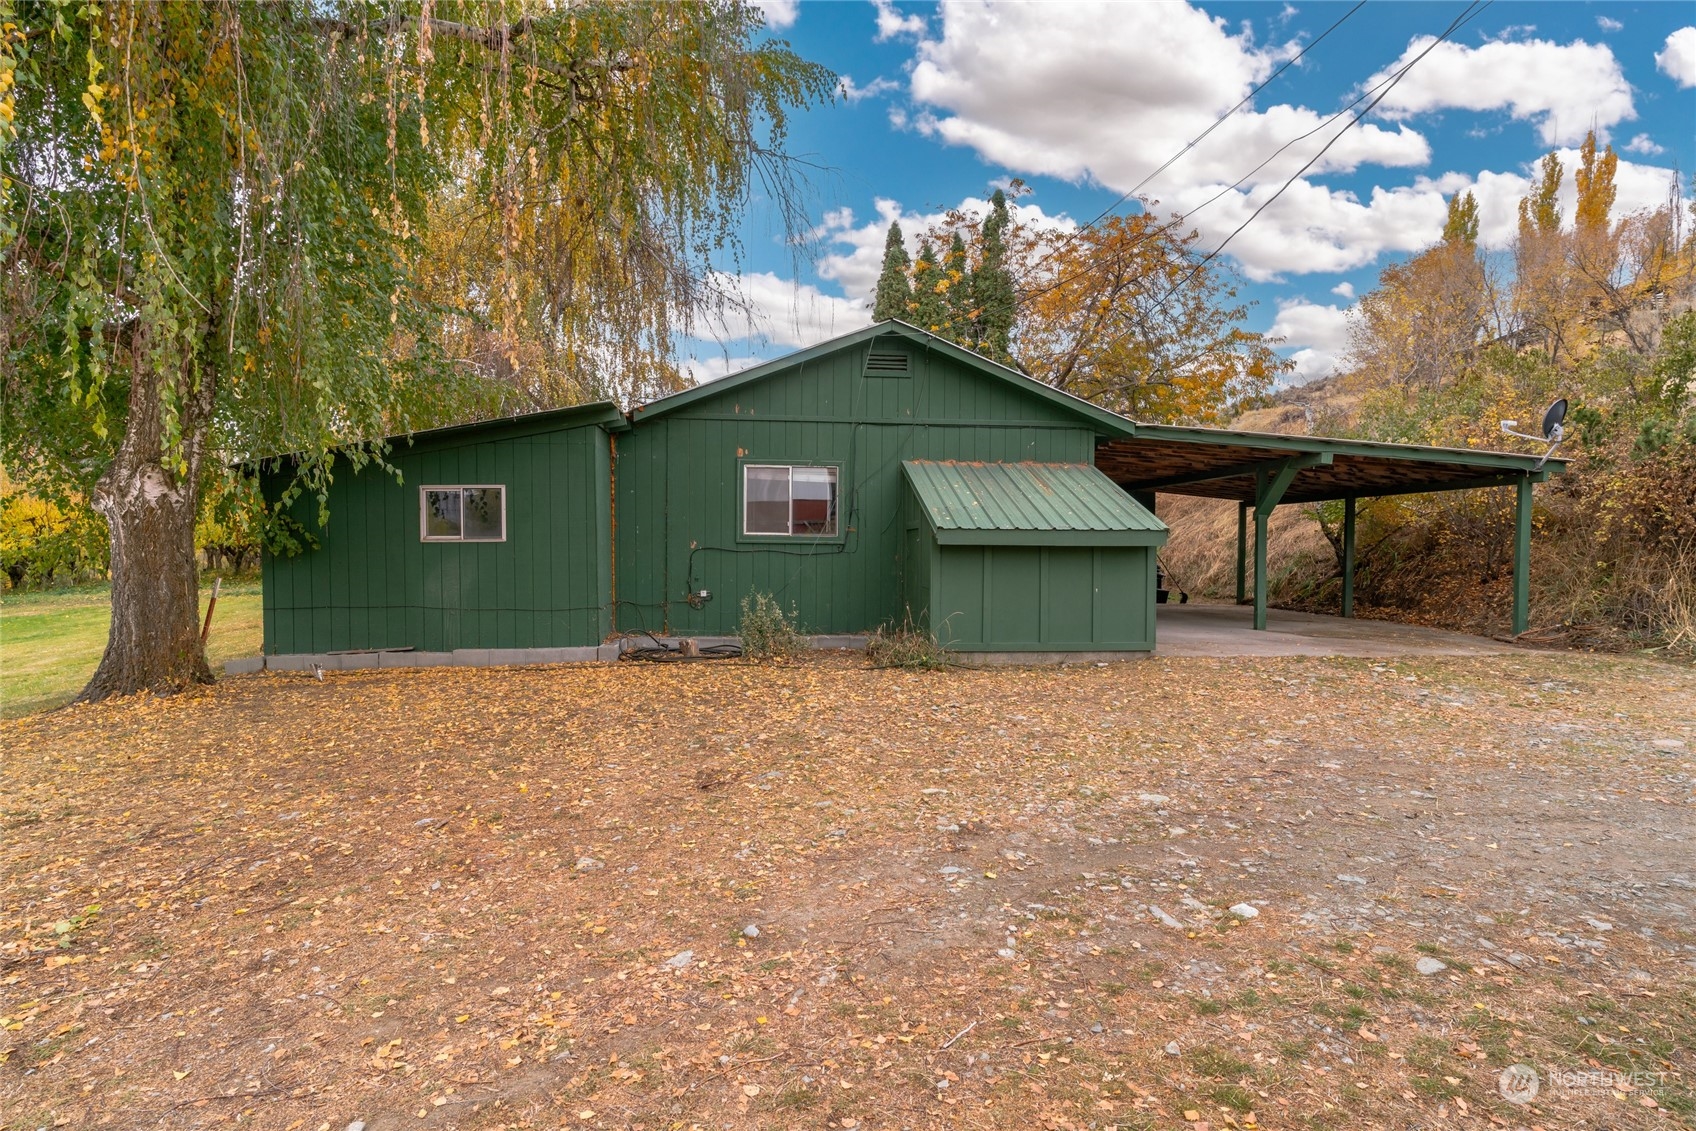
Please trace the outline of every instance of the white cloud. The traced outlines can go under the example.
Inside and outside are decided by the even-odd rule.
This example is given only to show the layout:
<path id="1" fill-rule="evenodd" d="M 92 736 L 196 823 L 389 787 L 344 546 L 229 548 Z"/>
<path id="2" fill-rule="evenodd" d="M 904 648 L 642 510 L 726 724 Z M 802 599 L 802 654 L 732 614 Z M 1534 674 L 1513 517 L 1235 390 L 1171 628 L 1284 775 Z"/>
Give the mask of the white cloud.
<path id="1" fill-rule="evenodd" d="M 777 346 L 802 348 L 870 324 L 870 305 L 862 299 L 829 295 L 810 284 L 800 284 L 767 271 L 739 275 L 721 274 L 714 280 L 734 301 L 719 317 L 711 320 L 710 328 L 722 341 L 763 340 Z"/>
<path id="2" fill-rule="evenodd" d="M 1671 33 L 1666 37 L 1664 49 L 1655 55 L 1656 67 L 1670 77 L 1682 88 L 1696 87 L 1696 26 L 1687 26 Z"/>
<path id="3" fill-rule="evenodd" d="M 1606 45 L 1578 41 L 1565 45 L 1542 40 L 1488 42 L 1476 48 L 1449 41 L 1435 46 L 1385 97 L 1377 112 L 1392 116 L 1409 116 L 1454 108 L 1475 111 L 1507 109 L 1516 120 L 1534 121 L 1545 144 L 1577 143 L 1592 126 L 1603 133 L 1616 123 L 1635 118 L 1631 89 L 1616 58 Z M 1366 87 L 1372 88 L 1427 50 L 1434 37 L 1420 36 L 1411 42 L 1399 60 L 1367 81 Z"/>
<path id="4" fill-rule="evenodd" d="M 693 384 L 702 385 L 759 364 L 765 359 L 753 356 L 729 356 L 726 352 L 702 357 L 692 356 L 684 359 L 680 367 Z"/>
<path id="5" fill-rule="evenodd" d="M 1350 282 L 1346 280 L 1339 283 L 1331 289 L 1331 293 L 1337 295 L 1346 300 L 1353 300 L 1356 296 L 1356 291 L 1354 285 Z"/>
<path id="6" fill-rule="evenodd" d="M 799 0 L 753 0 L 753 6 L 762 12 L 767 27 L 774 30 L 782 30 L 794 25 L 799 16 Z"/>
<path id="7" fill-rule="evenodd" d="M 1665 148 L 1657 143 L 1646 133 L 1638 133 L 1623 148 L 1628 152 L 1637 153 L 1649 156 L 1656 156 L 1665 152 Z"/>
<path id="8" fill-rule="evenodd" d="M 1280 300 L 1278 315 L 1269 332 L 1271 336 L 1284 338 L 1286 346 L 1300 347 L 1288 356 L 1295 364 L 1293 382 L 1299 384 L 1331 375 L 1348 346 L 1348 325 L 1353 309 L 1312 303 L 1304 299 Z"/>
<path id="9" fill-rule="evenodd" d="M 982 0 L 956 0 L 941 7 L 937 27 L 918 41 L 909 84 L 916 110 L 901 113 L 899 125 L 972 150 L 986 160 L 1016 173 L 1048 175 L 1151 196 L 1163 211 L 1183 212 L 1202 234 L 1201 249 L 1216 248 L 1334 135 L 1336 144 L 1233 240 L 1226 251 L 1253 281 L 1268 281 L 1289 273 L 1350 271 L 1369 264 L 1383 254 L 1423 249 L 1440 236 L 1449 194 L 1477 185 L 1487 241 L 1497 247 L 1513 237 L 1517 199 L 1526 192 L 1526 170 L 1416 176 L 1409 185 L 1387 183 L 1356 193 L 1324 185 L 1323 177 L 1371 166 L 1423 170 L 1431 163 L 1432 147 L 1412 119 L 1444 109 L 1504 110 L 1555 143 L 1578 140 L 1592 124 L 1602 131 L 1635 116 L 1629 84 L 1607 46 L 1522 39 L 1470 46 L 1440 44 L 1381 105 L 1399 121 L 1365 122 L 1337 136 L 1344 122 L 1322 127 L 1329 115 L 1306 107 L 1262 102 L 1227 119 L 1156 179 L 1144 179 L 1238 102 L 1293 49 L 1293 44 L 1256 44 L 1248 27 L 1236 28 L 1190 5 L 1093 3 L 992 5 Z M 1408 45 L 1404 63 L 1432 42 L 1424 37 Z M 1621 203 L 1629 196 L 1622 166 Z"/>
<path id="10" fill-rule="evenodd" d="M 877 42 L 883 42 L 902 35 L 921 36 L 927 31 L 927 24 L 924 17 L 917 15 L 905 15 L 896 8 L 891 0 L 872 0 L 876 10 Z"/>
<path id="11" fill-rule="evenodd" d="M 880 76 L 864 86 L 859 86 L 850 75 L 843 74 L 839 79 L 838 94 L 849 103 L 856 103 L 867 98 L 879 96 L 900 88 L 900 83 Z"/>
<path id="12" fill-rule="evenodd" d="M 1187 6 L 1096 3 L 994 6 L 969 0 L 943 6 L 941 38 L 921 40 L 910 83 L 914 100 L 935 109 L 917 123 L 939 139 L 973 148 L 990 161 L 1026 172 L 1097 181 L 1122 189 L 1137 183 L 1266 78 L 1291 45 L 1264 49 L 1198 9 Z M 1330 116 L 1304 107 L 1274 105 L 1233 115 L 1148 191 L 1157 197 L 1180 184 L 1229 183 L 1295 136 L 1312 129 Z M 1412 128 L 1389 128 L 1369 123 L 1348 132 L 1316 169 L 1347 172 L 1364 164 L 1416 166 L 1430 160 L 1430 144 Z M 1256 183 L 1287 179 L 1319 146 L 1293 146 L 1255 175 Z"/>
<path id="13" fill-rule="evenodd" d="M 944 6 L 940 37 L 921 41 L 910 81 L 914 101 L 932 108 L 914 117 L 912 126 L 939 139 L 972 148 L 989 161 L 1013 170 L 1095 182 L 1120 191 L 1137 188 L 1169 210 L 1191 213 L 1259 163 L 1242 190 L 1229 190 L 1194 219 L 1207 247 L 1215 246 L 1343 126 L 1323 126 L 1329 115 L 1305 107 L 1277 104 L 1234 114 L 1160 177 L 1144 182 L 1157 167 L 1237 103 L 1293 49 L 1290 44 L 1259 48 L 1248 35 L 1189 6 L 1089 4 L 994 6 L 966 0 Z M 1344 270 L 1370 262 L 1381 250 L 1421 246 L 1441 224 L 1442 206 L 1400 190 L 1376 194 L 1367 205 L 1302 181 L 1232 244 L 1231 253 L 1259 280 L 1287 271 Z M 1364 165 L 1421 167 L 1432 158 L 1427 138 L 1408 125 L 1365 124 L 1346 131 L 1312 171 L 1350 172 Z M 1292 138 L 1312 132 L 1315 136 L 1278 152 Z"/>
<path id="14" fill-rule="evenodd" d="M 1506 25 L 1494 33 L 1484 33 L 1483 37 L 1488 42 L 1509 42 L 1527 39 L 1536 33 L 1537 27 L 1533 24 Z"/>
<path id="15" fill-rule="evenodd" d="M 1597 25 L 1602 31 L 1610 33 L 1621 31 L 1625 25 L 1621 21 L 1610 18 L 1606 16 L 1598 15 L 1596 18 Z"/>

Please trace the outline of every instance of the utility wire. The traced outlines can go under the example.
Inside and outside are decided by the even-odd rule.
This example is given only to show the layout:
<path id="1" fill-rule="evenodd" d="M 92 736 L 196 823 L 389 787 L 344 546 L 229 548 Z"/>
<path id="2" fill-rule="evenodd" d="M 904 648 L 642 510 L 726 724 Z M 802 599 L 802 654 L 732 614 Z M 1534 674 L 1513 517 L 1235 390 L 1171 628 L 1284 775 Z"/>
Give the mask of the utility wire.
<path id="1" fill-rule="evenodd" d="M 1311 129 L 1290 139 L 1269 155 L 1253 168 L 1230 184 L 1224 186 L 1208 198 L 1186 213 L 1176 216 L 1171 220 L 1139 235 L 1132 240 L 1124 250 L 1129 251 L 1150 240 L 1157 239 L 1174 228 L 1190 221 L 1196 214 L 1233 191 L 1240 188 L 1268 165 L 1292 146 L 1311 137 L 1337 122 L 1362 102 L 1373 97 L 1373 105 L 1395 85 L 1417 59 L 1404 66 L 1400 71 L 1386 77 L 1375 86 L 1364 89 L 1346 104 Z M 1021 303 L 1030 301 L 1090 273 L 1092 267 L 1086 266 L 1074 272 L 1054 280 L 1026 294 L 1019 300 Z M 1480 8 L 1469 16 L 1465 12 L 1453 22 L 1438 41 L 1451 35 L 1484 8 Z M 1038 263 L 1039 268 L 1053 253 Z M 1064 242 L 1054 250 L 1056 252 L 1065 246 Z M 1361 112 L 1361 117 L 1372 108 L 1369 106 L 1366 111 Z M 1079 231 L 1067 239 L 1076 238 Z M 1314 160 L 1325 151 L 1321 150 Z M 1304 170 L 1312 165 L 1311 160 Z"/>
<path id="2" fill-rule="evenodd" d="M 1362 121 L 1421 60 L 1493 4 L 1494 0 L 1472 0 L 1434 41 L 1379 86 L 1368 104 L 1354 116 L 1316 153 L 1216 247 L 1199 261 L 1181 278 L 1154 301 L 1154 306 L 1163 309 L 1168 301 L 1192 280 L 1244 230 L 1317 162 L 1348 130 Z M 1100 348 L 1109 349 L 1123 341 L 1133 331 L 1126 331 Z M 1351 108 L 1362 100 L 1364 94 L 1350 103 Z M 1346 114 L 1346 108 L 1329 121 Z"/>
<path id="3" fill-rule="evenodd" d="M 1411 70 L 1433 50 L 1492 4 L 1495 0 L 1473 0 L 1447 29 L 1413 59 L 1403 66 L 1375 97 L 1318 151 L 1211 252 L 1166 293 L 1168 297 L 1182 287 L 1219 254 L 1250 224 L 1316 163 L 1346 133 L 1366 117 L 1394 88 Z"/>
<path id="4" fill-rule="evenodd" d="M 1088 222 L 1071 232 L 1055 247 L 1049 250 L 1033 269 L 1038 269 L 1070 243 L 1112 214 L 1129 199 L 1186 155 L 1227 120 L 1233 116 L 1359 10 L 1368 0 L 1358 0 L 1355 4 L 1323 32 L 1282 64 L 1266 79 L 1252 88 L 1240 101 L 1218 117 L 1202 132 L 1186 143 L 1180 150 L 1126 191 Z M 1025 301 L 1046 292 L 1046 288 L 1019 301 Z"/>

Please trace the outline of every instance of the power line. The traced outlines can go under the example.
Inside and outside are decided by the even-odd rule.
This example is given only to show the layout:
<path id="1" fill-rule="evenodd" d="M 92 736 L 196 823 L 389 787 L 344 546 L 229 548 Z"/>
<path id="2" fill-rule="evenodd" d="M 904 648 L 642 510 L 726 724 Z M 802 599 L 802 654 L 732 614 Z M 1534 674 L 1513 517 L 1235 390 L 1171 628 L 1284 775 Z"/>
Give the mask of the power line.
<path id="1" fill-rule="evenodd" d="M 1223 251 L 1225 247 L 1316 163 L 1348 130 L 1362 121 L 1419 62 L 1473 19 L 1493 4 L 1494 0 L 1470 0 L 1466 7 L 1433 42 L 1376 88 L 1377 93 L 1365 107 L 1345 124 L 1335 135 L 1228 236 L 1155 301 L 1152 306 L 1160 309 Z M 1109 349 L 1125 339 L 1132 332 L 1127 330 L 1100 348 Z M 1353 106 L 1361 101 L 1364 94 L 1349 104 Z M 1347 111 L 1345 107 L 1332 121 Z"/>
<path id="2" fill-rule="evenodd" d="M 1186 155 L 1220 126 L 1240 110 L 1365 5 L 1368 0 L 1360 0 L 1323 32 L 1282 64 L 1262 82 L 1256 85 L 1237 103 L 1214 120 L 1204 131 L 1193 138 L 1162 164 L 1122 194 L 1092 219 L 1069 234 L 1037 263 L 1033 270 L 1038 269 L 1067 245 L 1110 215 L 1134 195 Z M 1040 291 L 1028 297 L 1035 297 L 1046 291 Z"/>
<path id="3" fill-rule="evenodd" d="M 1206 255 L 1195 267 L 1168 292 L 1168 297 L 1184 285 L 1224 250 L 1227 245 L 1286 191 L 1291 185 L 1311 168 L 1349 130 L 1365 118 L 1411 70 L 1415 65 L 1467 23 L 1490 6 L 1495 0 L 1473 0 L 1447 29 L 1413 59 L 1403 66 L 1368 105 L 1352 118 L 1316 153 L 1211 252 Z"/>
<path id="4" fill-rule="evenodd" d="M 1393 87 L 1413 64 L 1416 59 L 1370 88 L 1366 88 L 1338 110 L 1309 130 L 1288 140 L 1246 173 L 1230 184 L 1226 185 L 1186 213 L 1175 215 L 1173 219 L 1148 231 L 1133 239 L 1125 250 L 1131 250 L 1143 243 L 1157 238 L 1192 219 L 1196 214 L 1233 191 L 1241 187 L 1263 169 L 1292 146 L 1322 131 L 1342 118 L 1362 102 L 1377 95 L 1373 100 L 1373 106 Z M 1089 273 L 1092 268 L 1085 266 L 1077 271 L 1054 280 L 1026 294 L 1020 299 L 1021 303 L 1031 301 Z M 1462 16 L 1450 25 L 1437 42 L 1451 35 L 1479 12 L 1474 12 L 1469 15 L 1463 11 Z M 1038 268 L 1080 233 L 1081 228 L 1037 264 Z M 1370 110 L 1370 106 L 1362 112 L 1360 117 Z M 1313 164 L 1311 160 L 1304 170 Z M 1323 154 L 1323 149 L 1314 159 Z M 1100 217 L 1090 223 L 1099 222 Z M 1350 127 L 1345 126 L 1343 133 Z"/>

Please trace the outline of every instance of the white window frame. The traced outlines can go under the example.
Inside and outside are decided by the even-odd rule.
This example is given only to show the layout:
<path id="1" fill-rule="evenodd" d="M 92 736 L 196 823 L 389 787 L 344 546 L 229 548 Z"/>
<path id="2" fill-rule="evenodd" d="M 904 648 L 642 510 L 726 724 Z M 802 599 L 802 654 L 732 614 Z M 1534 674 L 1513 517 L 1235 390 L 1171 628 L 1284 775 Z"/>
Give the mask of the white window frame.
<path id="1" fill-rule="evenodd" d="M 742 464 L 742 501 L 741 538 L 768 538 L 781 539 L 794 538 L 827 540 L 839 538 L 842 532 L 840 509 L 842 470 L 841 465 L 824 463 L 760 463 L 748 462 Z M 797 469 L 825 470 L 831 472 L 834 491 L 832 516 L 837 527 L 829 533 L 795 533 L 794 528 L 794 505 L 793 472 Z M 784 470 L 789 472 L 789 497 L 787 513 L 787 524 L 789 528 L 786 532 L 754 531 L 749 530 L 749 473 L 750 469 L 771 470 Z"/>
<path id="2" fill-rule="evenodd" d="M 488 483 L 484 484 L 429 484 L 419 486 L 420 537 L 422 542 L 435 543 L 457 543 L 486 544 L 503 543 L 508 540 L 507 500 L 508 494 L 508 485 Z M 464 508 L 463 493 L 468 490 L 487 490 L 491 489 L 500 491 L 500 538 L 464 538 Z M 428 534 L 428 492 L 457 491 L 461 492 L 461 534 L 453 537 Z"/>

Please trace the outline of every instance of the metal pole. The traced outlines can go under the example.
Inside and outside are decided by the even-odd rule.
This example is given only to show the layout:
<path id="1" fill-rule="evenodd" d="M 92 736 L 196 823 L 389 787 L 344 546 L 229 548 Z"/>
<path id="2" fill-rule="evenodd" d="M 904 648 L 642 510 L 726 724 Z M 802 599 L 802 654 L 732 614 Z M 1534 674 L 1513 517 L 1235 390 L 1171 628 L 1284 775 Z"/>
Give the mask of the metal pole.
<path id="1" fill-rule="evenodd" d="M 1529 577 L 1532 523 L 1533 482 L 1530 476 L 1522 476 L 1516 484 L 1516 522 L 1513 565 L 1513 592 L 1512 633 L 1517 636 L 1528 629 Z"/>
<path id="2" fill-rule="evenodd" d="M 1354 614 L 1354 587 L 1356 563 L 1356 499 L 1352 495 L 1344 498 L 1343 542 L 1343 567 L 1341 609 L 1341 617 L 1352 618 Z"/>
<path id="3" fill-rule="evenodd" d="M 208 639 L 211 624 L 221 585 L 221 577 L 214 580 L 214 586 L 208 604 L 202 629 L 200 635 L 200 642 L 203 649 Z"/>
<path id="4" fill-rule="evenodd" d="M 1239 502 L 1239 509 L 1237 529 L 1236 584 L 1236 603 L 1240 605 L 1246 602 L 1246 593 L 1247 511 L 1249 505 L 1245 502 Z"/>

